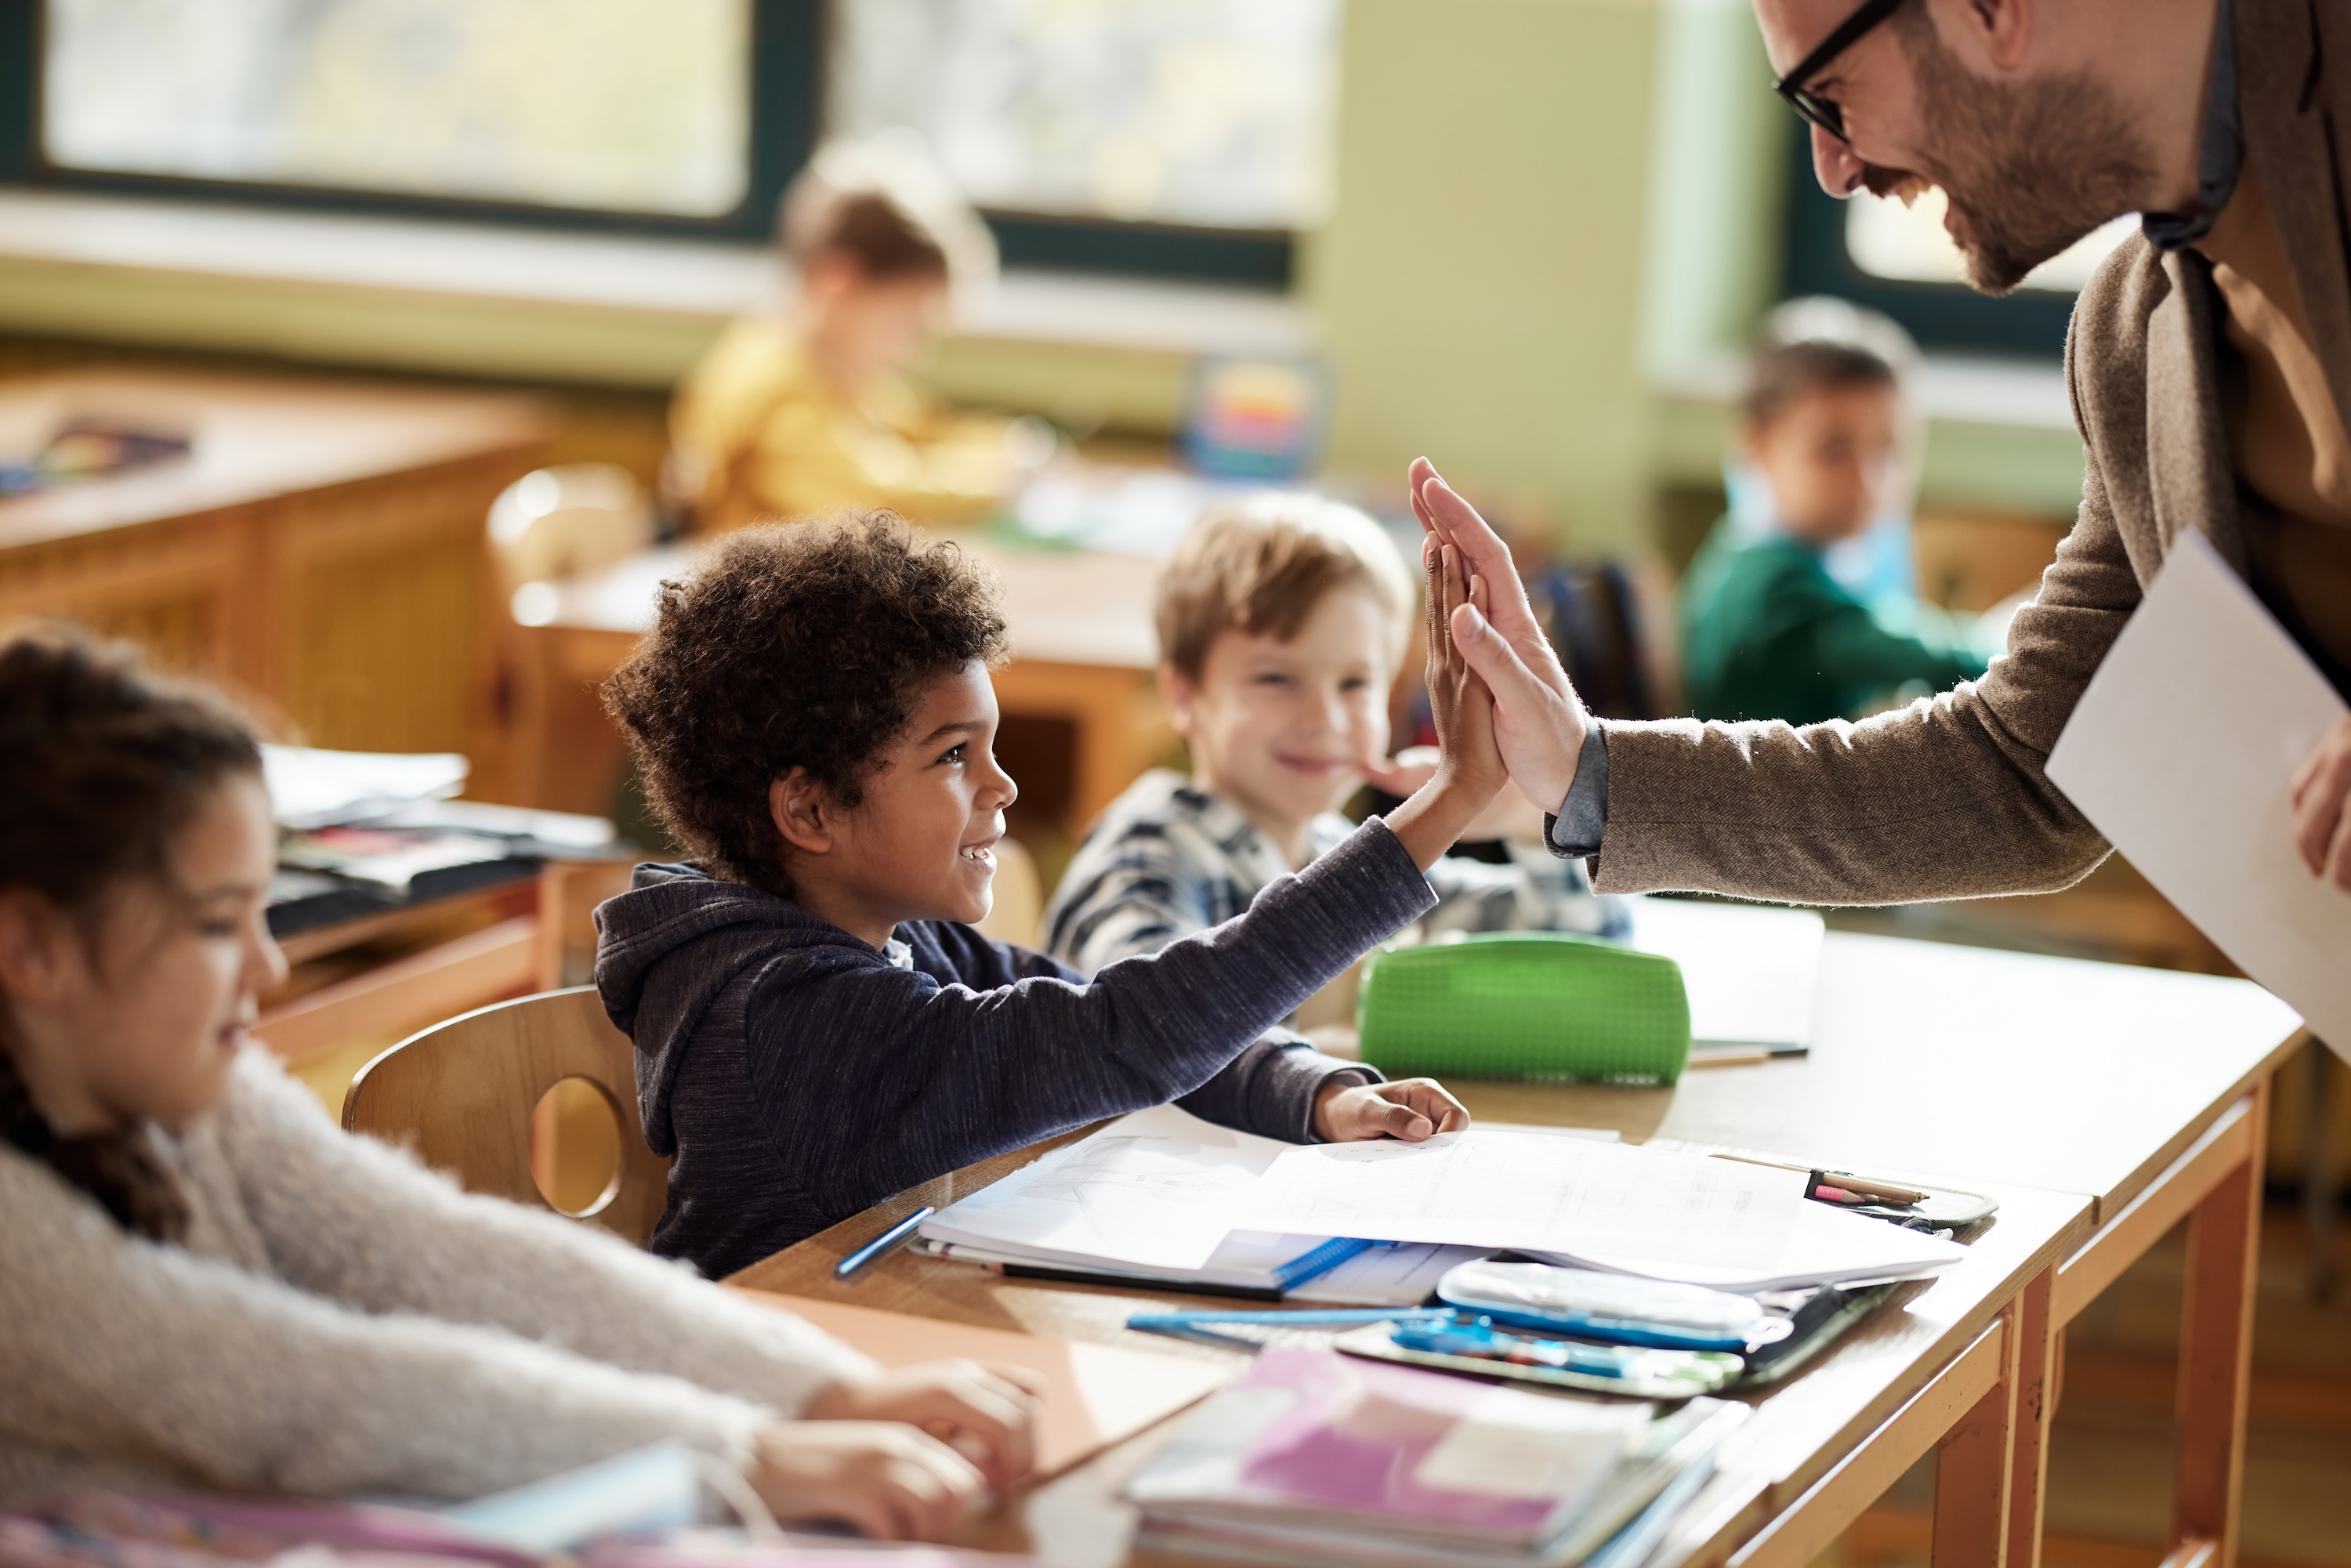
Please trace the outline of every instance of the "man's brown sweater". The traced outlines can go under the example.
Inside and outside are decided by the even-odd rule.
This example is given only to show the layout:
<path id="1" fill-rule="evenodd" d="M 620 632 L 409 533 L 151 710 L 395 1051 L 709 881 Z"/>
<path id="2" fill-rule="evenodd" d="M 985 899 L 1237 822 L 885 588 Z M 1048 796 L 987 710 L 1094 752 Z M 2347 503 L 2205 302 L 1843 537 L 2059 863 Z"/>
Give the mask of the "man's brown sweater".
<path id="1" fill-rule="evenodd" d="M 1874 904 L 2056 890 L 2082 877 L 2109 847 L 2044 776 L 2043 765 L 2085 686 L 2182 531 L 2199 529 L 2322 652 L 2322 629 L 2351 622 L 2351 570 L 2298 591 L 2323 595 L 2312 607 L 2281 600 L 2247 544 L 2280 538 L 2269 502 L 2241 471 L 2230 425 L 2247 407 L 2248 354 L 2229 338 L 2230 310 L 2207 255 L 2129 240 L 2102 267 L 2075 307 L 2065 367 L 2087 465 L 2077 523 L 1984 679 L 1864 723 L 1606 723 L 1606 817 L 1594 882 L 1602 893 L 1703 889 L 1757 898 L 1833 904 Z M 2351 408 L 2351 260 L 2345 252 L 2351 181 L 2351 0 L 2234 0 L 2245 169 L 2273 218 L 2304 331 L 2335 410 Z M 2197 715 L 2179 714 L 2178 744 L 2199 745 Z"/>

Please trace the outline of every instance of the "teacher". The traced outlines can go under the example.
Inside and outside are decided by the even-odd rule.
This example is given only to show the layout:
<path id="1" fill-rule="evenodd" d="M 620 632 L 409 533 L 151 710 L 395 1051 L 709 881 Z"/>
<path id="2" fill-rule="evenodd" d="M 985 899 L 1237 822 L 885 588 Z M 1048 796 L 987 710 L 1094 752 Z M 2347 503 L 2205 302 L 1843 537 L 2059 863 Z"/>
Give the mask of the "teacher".
<path id="1" fill-rule="evenodd" d="M 1780 94 L 1810 123 L 1814 168 L 1831 195 L 1945 191 L 1949 227 L 1977 288 L 2000 293 L 2102 223 L 2136 211 L 2144 222 L 2081 293 L 2068 336 L 2065 372 L 2087 462 L 2078 520 L 1984 678 L 1859 724 L 1597 722 L 1583 706 L 1543 638 L 1501 541 L 1423 459 L 1411 474 L 1416 512 L 1494 586 L 1490 622 L 1464 605 L 1452 624 L 1466 657 L 1494 690 L 1503 755 L 1559 853 L 1592 857 L 1600 891 L 1696 890 L 1823 904 L 1873 904 L 2054 890 L 2085 875 L 2109 850 L 2043 768 L 2085 685 L 2182 533 L 2200 530 L 2338 686 L 2351 683 L 2351 0 L 1755 0 Z M 2351 891 L 2351 720 L 2334 729 L 2293 780 L 2297 843 L 2311 872 Z M 2179 714 L 2177 745 L 2199 745 L 2196 713 Z"/>

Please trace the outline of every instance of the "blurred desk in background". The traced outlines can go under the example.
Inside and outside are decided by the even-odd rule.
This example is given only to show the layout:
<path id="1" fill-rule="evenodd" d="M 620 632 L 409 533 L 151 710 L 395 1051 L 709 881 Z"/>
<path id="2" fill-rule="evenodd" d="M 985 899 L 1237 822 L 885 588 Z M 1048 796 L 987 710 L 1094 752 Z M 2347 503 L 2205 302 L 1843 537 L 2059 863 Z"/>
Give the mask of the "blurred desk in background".
<path id="1" fill-rule="evenodd" d="M 354 382 L 111 369 L 29 377 L 0 384 L 0 458 L 29 459 L 68 421 L 88 420 L 186 439 L 187 455 L 0 500 L 0 622 L 57 617 L 141 643 L 160 664 L 215 678 L 308 744 L 370 751 L 465 750 L 477 726 L 486 612 L 484 522 L 491 498 L 537 461 L 546 428 L 542 410 L 528 398 Z"/>
<path id="2" fill-rule="evenodd" d="M 1008 717 L 1060 721 L 1071 729 L 1069 779 L 1059 814 L 1062 827 L 1073 835 L 1165 752 L 1173 738 L 1155 686 L 1157 652 L 1151 606 L 1159 564 L 1141 557 L 1076 549 L 1024 549 L 970 535 L 947 535 L 999 579 L 1010 635 L 1012 661 L 993 677 L 1000 708 Z M 599 813 L 607 811 L 625 747 L 601 706 L 595 689 L 629 655 L 652 622 L 659 584 L 691 569 L 691 549 L 648 551 L 602 573 L 526 587 L 506 674 L 507 731 L 499 746 L 478 746 L 471 795 L 544 809 Z M 482 765 L 495 754 L 504 764 L 490 773 Z"/>

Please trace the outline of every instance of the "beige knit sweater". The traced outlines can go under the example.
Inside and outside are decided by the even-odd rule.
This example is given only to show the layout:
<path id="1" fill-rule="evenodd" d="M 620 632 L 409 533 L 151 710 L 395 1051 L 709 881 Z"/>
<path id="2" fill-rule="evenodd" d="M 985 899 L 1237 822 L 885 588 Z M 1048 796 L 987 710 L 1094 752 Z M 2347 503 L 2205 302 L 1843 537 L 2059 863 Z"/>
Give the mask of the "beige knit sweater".
<path id="1" fill-rule="evenodd" d="M 366 1490 L 462 1498 L 508 1487 L 668 1437 L 740 1463 L 761 1423 L 796 1412 L 824 1384 L 872 1364 L 801 1321 L 744 1301 L 603 1233 L 503 1201 L 466 1195 L 390 1146 L 344 1134 L 262 1051 L 247 1050 L 221 1106 L 182 1134 L 156 1138 L 185 1182 L 193 1217 L 183 1248 L 129 1236 L 96 1203 L 40 1164 L 0 1145 L 0 1506 L 75 1485 L 248 1488 L 328 1496 Z"/>

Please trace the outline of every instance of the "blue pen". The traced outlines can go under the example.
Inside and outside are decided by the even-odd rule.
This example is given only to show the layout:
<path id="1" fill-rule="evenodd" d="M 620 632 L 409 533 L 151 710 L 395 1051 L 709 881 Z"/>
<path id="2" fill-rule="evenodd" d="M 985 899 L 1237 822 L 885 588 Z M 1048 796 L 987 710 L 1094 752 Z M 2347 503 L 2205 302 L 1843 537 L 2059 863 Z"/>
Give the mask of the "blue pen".
<path id="1" fill-rule="evenodd" d="M 891 1227 L 872 1240 L 840 1260 L 835 1267 L 836 1278 L 846 1279 L 912 1236 L 919 1226 L 936 1212 L 935 1206 L 924 1206 Z"/>
<path id="2" fill-rule="evenodd" d="M 1450 1308 L 1419 1309 L 1352 1309 L 1194 1311 L 1168 1312 L 1139 1312 L 1130 1316 L 1125 1326 L 1145 1332 L 1181 1332 L 1218 1325 L 1251 1325 L 1271 1327 L 1354 1326 L 1373 1323 L 1444 1321 L 1454 1318 Z"/>

